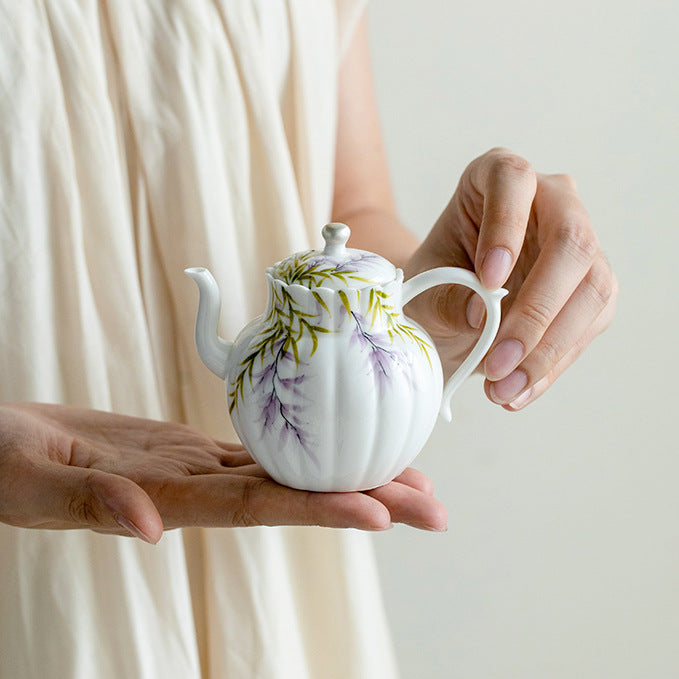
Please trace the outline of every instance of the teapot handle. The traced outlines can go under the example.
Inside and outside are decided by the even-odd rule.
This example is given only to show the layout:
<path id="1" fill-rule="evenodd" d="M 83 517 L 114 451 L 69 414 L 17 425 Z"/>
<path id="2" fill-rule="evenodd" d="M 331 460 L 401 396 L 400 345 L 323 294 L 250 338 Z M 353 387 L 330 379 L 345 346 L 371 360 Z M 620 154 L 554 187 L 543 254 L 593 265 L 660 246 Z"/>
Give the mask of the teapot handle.
<path id="1" fill-rule="evenodd" d="M 486 289 L 475 274 L 468 270 L 457 267 L 440 267 L 420 273 L 404 283 L 402 290 L 402 300 L 403 306 L 416 296 L 434 286 L 446 284 L 460 284 L 470 288 L 480 295 L 484 302 L 486 309 L 486 321 L 481 335 L 470 353 L 447 382 L 444 388 L 440 410 L 440 414 L 447 422 L 452 420 L 450 402 L 453 394 L 462 383 L 477 367 L 491 346 L 497 334 L 501 318 L 501 299 L 509 292 L 502 288 L 491 291 Z"/>

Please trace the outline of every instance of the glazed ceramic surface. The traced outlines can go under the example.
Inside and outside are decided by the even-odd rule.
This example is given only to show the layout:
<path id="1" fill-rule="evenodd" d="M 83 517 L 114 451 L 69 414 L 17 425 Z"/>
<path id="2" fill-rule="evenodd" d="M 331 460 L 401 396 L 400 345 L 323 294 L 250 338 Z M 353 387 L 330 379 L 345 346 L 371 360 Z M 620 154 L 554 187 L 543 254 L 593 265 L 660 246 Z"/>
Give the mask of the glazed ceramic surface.
<path id="1" fill-rule="evenodd" d="M 236 431 L 250 454 L 277 482 L 296 488 L 319 491 L 347 491 L 371 489 L 392 480 L 411 463 L 428 439 L 439 411 L 450 420 L 449 400 L 457 386 L 474 370 L 494 339 L 500 321 L 500 300 L 507 291 L 486 291 L 472 272 L 449 267 L 434 269 L 403 283 L 403 273 L 378 255 L 345 247 L 350 231 L 344 224 L 331 224 L 324 226 L 325 250 L 300 252 L 266 270 L 268 301 L 266 312 L 247 325 L 232 344 L 216 336 L 220 302 L 216 282 L 205 268 L 185 270 L 198 284 L 201 292 L 196 330 L 197 348 L 206 365 L 226 382 L 228 408 Z M 477 345 L 443 390 L 441 365 L 432 341 L 423 328 L 403 315 L 402 304 L 431 286 L 458 282 L 477 290 L 488 307 L 486 324 Z"/>

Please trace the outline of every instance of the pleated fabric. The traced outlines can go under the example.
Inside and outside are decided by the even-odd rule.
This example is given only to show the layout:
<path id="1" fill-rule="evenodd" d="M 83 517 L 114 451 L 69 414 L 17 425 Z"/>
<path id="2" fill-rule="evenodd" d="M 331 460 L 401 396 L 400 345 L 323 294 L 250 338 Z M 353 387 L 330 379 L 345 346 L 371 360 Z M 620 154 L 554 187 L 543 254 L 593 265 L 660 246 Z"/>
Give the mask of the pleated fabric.
<path id="1" fill-rule="evenodd" d="M 198 292 L 182 270 L 195 264 L 210 267 L 223 293 L 220 333 L 230 339 L 265 306 L 264 268 L 290 253 L 318 244 L 320 227 L 331 217 L 338 69 L 363 3 L 355 0 L 0 0 L 0 401 L 39 401 L 70 404 L 187 423 L 223 440 L 236 440 L 227 415 L 223 384 L 199 362 L 192 339 Z M 309 528 L 187 529 L 167 532 L 157 546 L 83 531 L 24 530 L 0 524 L 0 679 L 207 679 L 396 677 L 370 537 L 358 531 Z"/>

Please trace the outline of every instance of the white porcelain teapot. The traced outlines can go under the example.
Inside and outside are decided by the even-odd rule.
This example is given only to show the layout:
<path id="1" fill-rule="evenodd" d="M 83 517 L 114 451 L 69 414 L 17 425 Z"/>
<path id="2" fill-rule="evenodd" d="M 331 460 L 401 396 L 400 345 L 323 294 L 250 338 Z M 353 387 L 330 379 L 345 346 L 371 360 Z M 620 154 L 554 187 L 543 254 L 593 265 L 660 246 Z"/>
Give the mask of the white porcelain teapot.
<path id="1" fill-rule="evenodd" d="M 476 276 L 463 268 L 445 267 L 428 270 L 403 283 L 403 272 L 377 254 L 345 247 L 351 231 L 345 224 L 333 223 L 322 228 L 326 248 L 297 253 L 267 269 L 268 301 L 266 312 L 249 323 L 231 343 L 216 334 L 221 300 L 215 280 L 206 268 L 186 268 L 186 273 L 198 283 L 200 298 L 196 325 L 196 346 L 205 366 L 226 382 L 227 401 L 234 427 L 251 456 L 279 483 L 295 488 L 318 491 L 350 491 L 371 489 L 391 481 L 415 459 L 434 428 L 437 412 L 450 422 L 450 399 L 457 388 L 475 369 L 492 344 L 500 323 L 500 302 L 507 290 L 486 291 Z M 424 290 L 440 284 L 462 284 L 473 289 L 483 298 L 487 311 L 484 329 L 470 354 L 442 389 L 442 366 L 431 339 L 421 326 L 403 315 L 402 306 Z"/>

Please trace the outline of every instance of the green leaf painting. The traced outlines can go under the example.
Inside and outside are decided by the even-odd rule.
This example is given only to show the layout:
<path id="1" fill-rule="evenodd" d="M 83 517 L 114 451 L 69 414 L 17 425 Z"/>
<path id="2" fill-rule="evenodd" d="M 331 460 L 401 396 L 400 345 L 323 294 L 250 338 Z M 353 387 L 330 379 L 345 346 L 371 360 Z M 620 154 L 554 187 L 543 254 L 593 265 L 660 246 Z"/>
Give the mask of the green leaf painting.
<path id="1" fill-rule="evenodd" d="M 304 362 L 316 353 L 321 335 L 341 331 L 344 323 L 352 323 L 354 332 L 359 331 L 364 344 L 369 343 L 372 354 L 371 365 L 388 377 L 386 367 L 401 363 L 381 360 L 380 356 L 393 359 L 400 350 L 392 349 L 396 336 L 407 345 L 415 344 L 432 366 L 429 350 L 433 348 L 420 334 L 416 328 L 404 322 L 402 313 L 394 309 L 390 295 L 379 286 L 366 287 L 361 291 L 355 290 L 357 306 L 364 309 L 352 309 L 349 293 L 354 291 L 349 284 L 350 280 L 370 283 L 368 279 L 357 276 L 357 270 L 347 268 L 350 261 L 336 266 L 314 262 L 315 253 L 312 251 L 293 256 L 275 271 L 278 281 L 271 282 L 271 300 L 269 312 L 263 322 L 263 329 L 254 339 L 249 351 L 239 364 L 239 370 L 231 382 L 229 394 L 229 411 L 233 412 L 243 397 L 246 383 L 254 391 L 265 388 L 265 377 L 270 383 L 269 388 L 275 389 L 277 379 L 281 394 L 287 382 L 278 375 L 279 364 L 285 360 L 293 360 L 297 373 L 294 393 L 300 395 L 298 385 L 304 378 Z M 333 293 L 338 301 L 335 305 L 329 305 L 327 293 L 323 296 L 315 289 L 332 279 L 340 283 L 347 289 L 336 289 Z M 309 288 L 302 295 L 311 295 L 317 304 L 314 312 L 306 299 L 299 302 L 291 292 L 292 283 Z M 333 313 L 338 313 L 346 319 L 336 323 L 334 330 L 331 322 Z M 284 416 L 286 406 L 276 393 L 280 414 Z M 268 413 L 266 423 L 272 422 L 272 414 Z M 311 347 L 302 354 L 302 346 Z M 361 304 L 367 296 L 367 305 Z M 285 422 L 290 425 L 289 416 Z"/>

